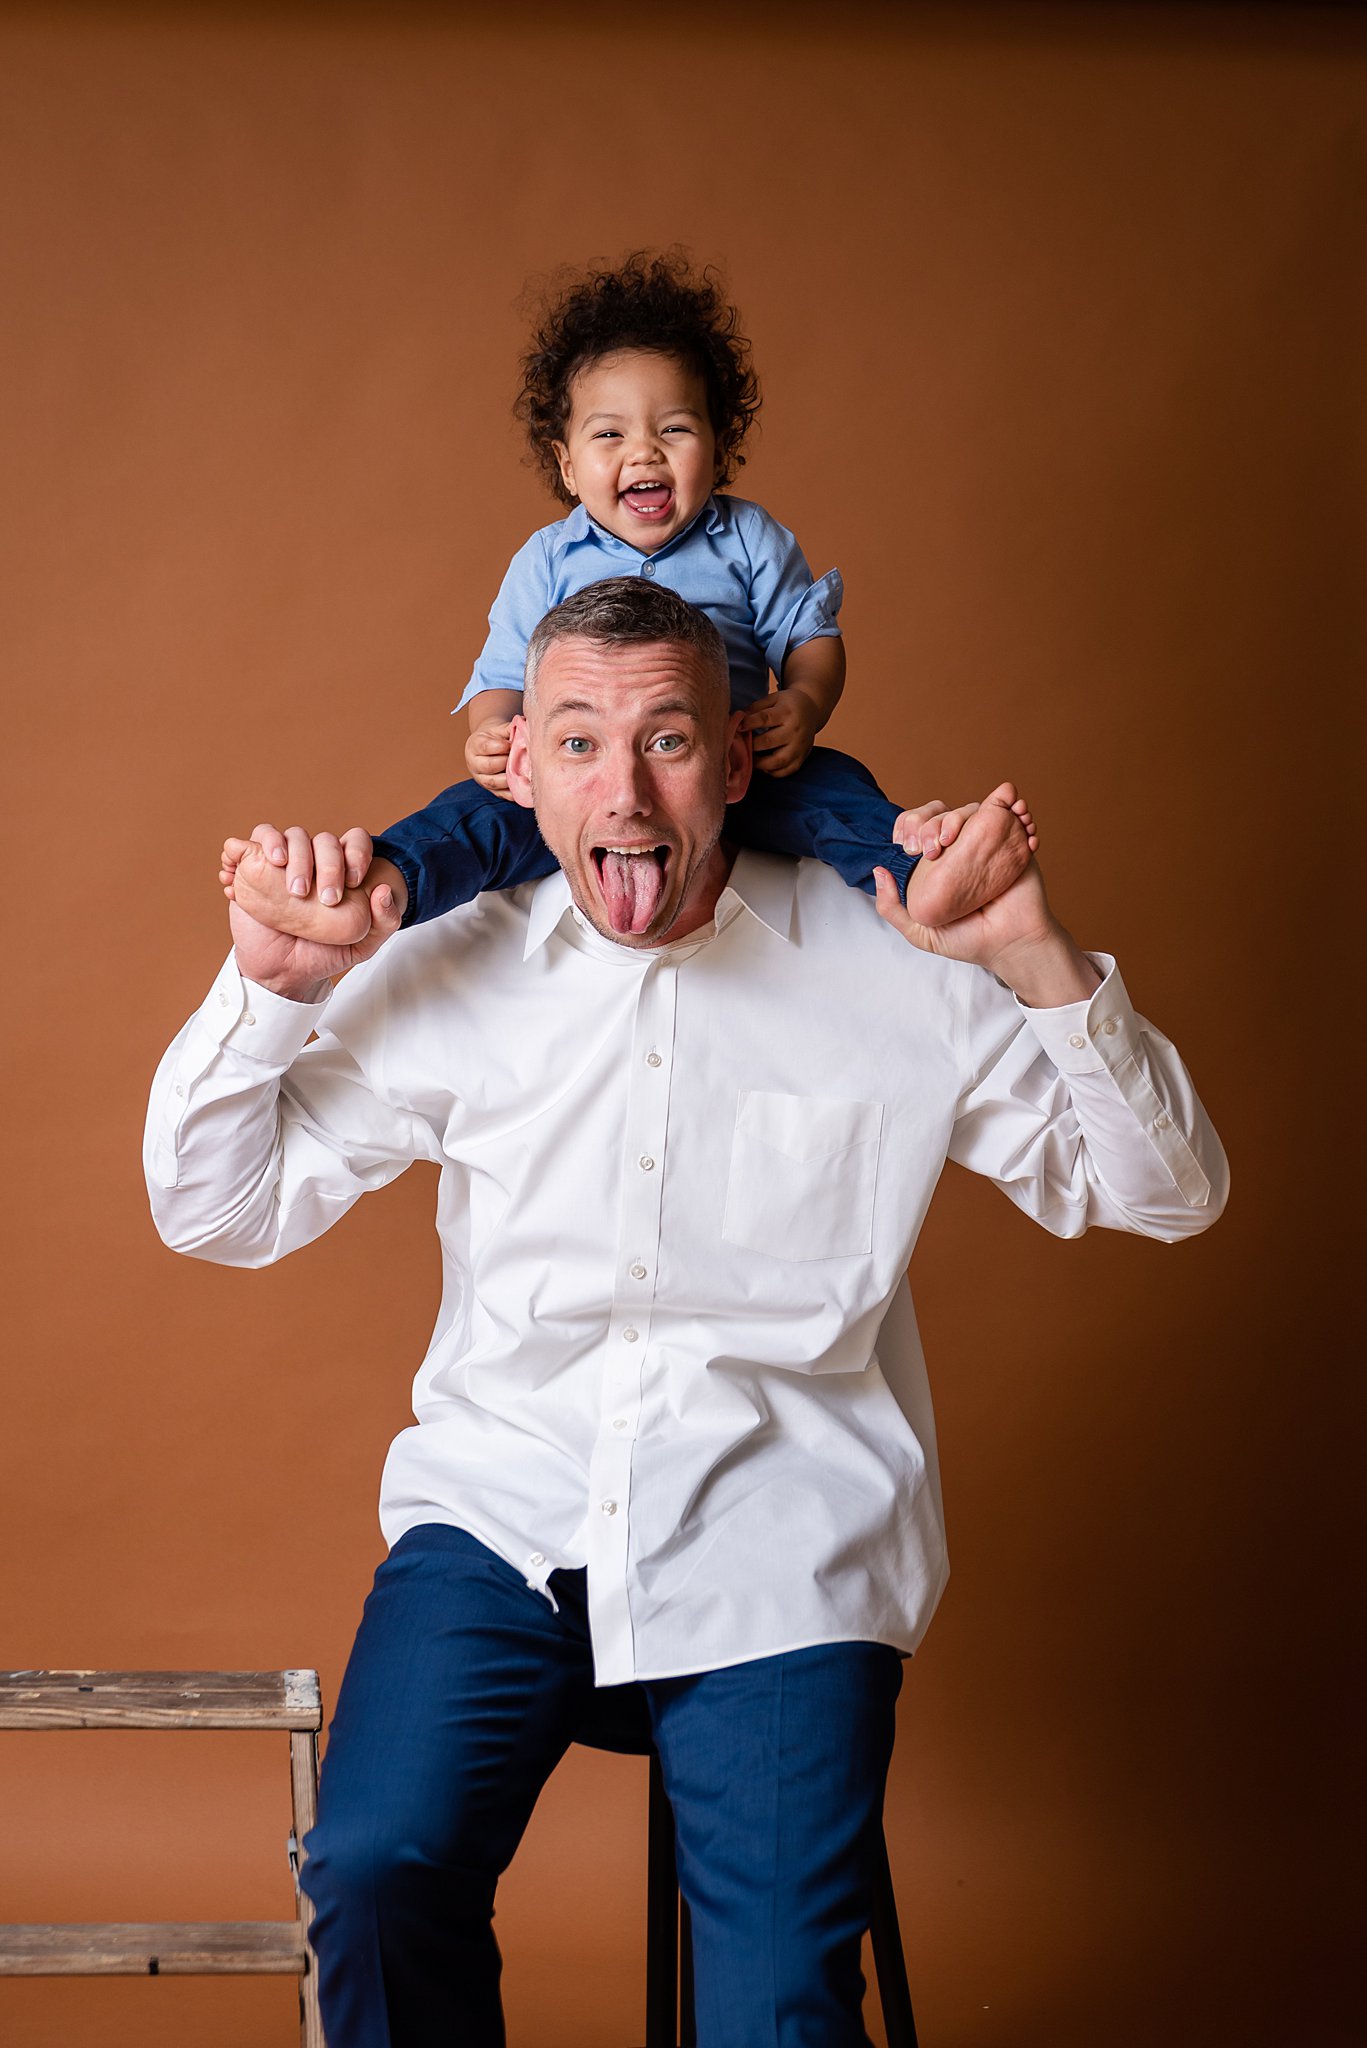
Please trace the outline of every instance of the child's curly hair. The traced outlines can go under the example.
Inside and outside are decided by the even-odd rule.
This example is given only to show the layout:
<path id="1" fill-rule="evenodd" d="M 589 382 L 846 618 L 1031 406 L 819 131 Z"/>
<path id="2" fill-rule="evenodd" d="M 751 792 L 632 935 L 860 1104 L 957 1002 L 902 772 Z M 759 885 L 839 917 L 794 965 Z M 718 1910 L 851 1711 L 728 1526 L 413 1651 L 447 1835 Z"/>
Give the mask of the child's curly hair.
<path id="1" fill-rule="evenodd" d="M 606 356 L 630 349 L 651 351 L 677 359 L 702 378 L 717 445 L 717 485 L 729 483 L 744 460 L 740 447 L 760 406 L 759 386 L 751 365 L 749 343 L 738 331 L 739 313 L 725 298 L 716 272 L 710 266 L 695 274 L 684 249 L 672 248 L 661 253 L 634 251 L 616 268 L 560 277 L 551 284 L 522 362 L 523 382 L 513 410 L 527 430 L 531 453 L 554 495 L 565 504 L 574 503 L 561 478 L 553 442 L 564 441 L 570 415 L 570 384 L 576 372 Z"/>

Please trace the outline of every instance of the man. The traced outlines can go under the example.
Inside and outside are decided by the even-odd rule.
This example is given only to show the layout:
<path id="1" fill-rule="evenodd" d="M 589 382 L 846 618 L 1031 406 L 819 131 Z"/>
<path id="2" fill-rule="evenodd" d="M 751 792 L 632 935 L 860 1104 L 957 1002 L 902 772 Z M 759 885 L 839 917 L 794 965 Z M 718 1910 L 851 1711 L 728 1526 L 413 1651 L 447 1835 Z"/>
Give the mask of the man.
<path id="1" fill-rule="evenodd" d="M 932 933 L 912 923 L 885 874 L 875 907 L 819 865 L 727 850 L 723 814 L 749 777 L 748 740 L 729 711 L 724 651 L 710 622 L 669 591 L 621 578 L 578 593 L 536 629 L 507 772 L 563 871 L 386 941 L 397 914 L 389 883 L 372 888 L 370 961 L 329 992 L 357 950 L 291 938 L 268 922 L 287 881 L 260 856 L 243 860 L 231 915 L 236 953 L 161 1065 L 148 1118 L 147 1170 L 158 1227 L 174 1247 L 232 1264 L 262 1265 L 317 1236 L 358 1197 L 421 1157 L 441 1163 L 442 1304 L 407 1429 L 390 1450 L 381 1495 L 390 1555 L 377 1574 L 337 1706 L 306 1872 L 330 2048 L 501 2042 L 493 1889 L 594 1685 L 640 1685 L 675 1812 L 681 1881 L 690 1905 L 703 2048 L 863 2044 L 859 1942 L 867 1919 L 865 1851 L 881 1806 L 902 1663 L 927 1626 L 946 1574 L 932 1412 L 904 1273 L 944 1159 L 982 1170 L 1057 1235 L 1104 1223 L 1172 1240 L 1206 1227 L 1225 1198 L 1224 1156 L 1171 1046 L 1135 1016 L 1109 960 L 1084 955 L 1052 915 L 1034 862 L 983 911 Z M 907 825 L 947 863 L 1000 846 L 1002 817 L 928 807 Z M 1031 829 L 1009 786 L 990 801 Z"/>

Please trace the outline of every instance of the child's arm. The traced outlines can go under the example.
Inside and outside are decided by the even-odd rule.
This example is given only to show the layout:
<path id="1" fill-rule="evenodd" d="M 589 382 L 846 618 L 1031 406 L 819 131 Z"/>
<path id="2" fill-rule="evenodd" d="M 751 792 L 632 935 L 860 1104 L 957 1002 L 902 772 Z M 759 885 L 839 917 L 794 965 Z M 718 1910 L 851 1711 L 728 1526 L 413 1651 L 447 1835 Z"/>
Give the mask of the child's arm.
<path id="1" fill-rule="evenodd" d="M 819 636 L 790 649 L 784 660 L 779 690 L 749 708 L 743 725 L 757 736 L 754 743 L 756 765 L 769 774 L 781 777 L 791 775 L 809 755 L 817 733 L 826 725 L 843 691 L 846 669 L 843 639 Z"/>
<path id="2" fill-rule="evenodd" d="M 471 699 L 469 705 L 469 734 L 465 746 L 465 760 L 471 776 L 486 789 L 505 798 L 509 797 L 506 769 L 510 743 L 510 721 L 522 709 L 522 692 L 509 689 L 487 689 Z"/>

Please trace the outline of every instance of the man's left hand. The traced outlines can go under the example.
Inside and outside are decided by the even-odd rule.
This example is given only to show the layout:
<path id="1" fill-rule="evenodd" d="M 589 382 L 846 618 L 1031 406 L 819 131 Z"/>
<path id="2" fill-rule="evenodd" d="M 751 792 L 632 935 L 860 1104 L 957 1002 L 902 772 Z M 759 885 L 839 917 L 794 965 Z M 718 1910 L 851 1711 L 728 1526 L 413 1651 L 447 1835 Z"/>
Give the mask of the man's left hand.
<path id="1" fill-rule="evenodd" d="M 1052 1008 L 1087 999 L 1101 982 L 1099 972 L 1052 913 L 1037 860 L 1031 854 L 1012 881 L 977 909 L 951 922 L 928 927 L 899 898 L 897 886 L 888 869 L 875 869 L 876 905 L 880 916 L 920 950 L 985 968 L 1011 988 L 1028 1007 Z M 981 861 L 977 839 L 991 828 L 994 837 L 1000 836 L 1000 821 L 990 817 L 975 825 L 1000 792 L 983 805 L 964 806 L 958 812 L 936 812 L 935 829 L 943 849 L 937 858 L 947 871 L 957 862 L 969 868 Z"/>

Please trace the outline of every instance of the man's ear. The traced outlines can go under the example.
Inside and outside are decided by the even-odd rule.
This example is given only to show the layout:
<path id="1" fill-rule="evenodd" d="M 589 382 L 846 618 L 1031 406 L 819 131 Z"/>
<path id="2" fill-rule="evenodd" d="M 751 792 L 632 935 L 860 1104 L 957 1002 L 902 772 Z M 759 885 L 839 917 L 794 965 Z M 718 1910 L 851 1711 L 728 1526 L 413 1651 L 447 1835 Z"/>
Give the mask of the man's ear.
<path id="1" fill-rule="evenodd" d="M 744 795 L 750 783 L 753 765 L 753 737 L 748 729 L 742 729 L 744 710 L 730 714 L 727 729 L 725 762 L 726 770 L 726 801 L 728 805 L 739 801 Z"/>
<path id="2" fill-rule="evenodd" d="M 510 734 L 510 747 L 506 769 L 510 795 L 516 803 L 525 808 L 533 808 L 534 804 L 527 725 L 525 716 L 518 712 L 511 721 Z"/>
<path id="3" fill-rule="evenodd" d="M 557 440 L 551 443 L 559 466 L 562 483 L 571 497 L 578 497 L 571 460 L 566 444 Z"/>

